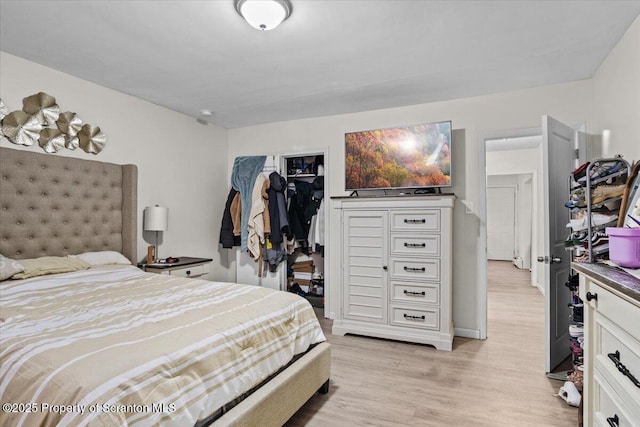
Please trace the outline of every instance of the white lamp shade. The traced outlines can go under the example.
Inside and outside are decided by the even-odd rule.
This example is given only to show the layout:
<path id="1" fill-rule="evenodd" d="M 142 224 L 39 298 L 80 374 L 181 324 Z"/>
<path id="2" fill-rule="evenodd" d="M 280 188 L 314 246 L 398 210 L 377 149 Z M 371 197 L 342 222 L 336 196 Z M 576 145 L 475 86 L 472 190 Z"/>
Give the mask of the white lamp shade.
<path id="1" fill-rule="evenodd" d="M 288 1 L 278 0 L 241 0 L 237 2 L 237 10 L 246 21 L 253 27 L 260 30 L 270 30 L 277 27 L 281 23 L 290 15 L 290 7 Z"/>
<path id="2" fill-rule="evenodd" d="M 144 211 L 144 223 L 143 227 L 145 231 L 164 231 L 168 230 L 168 208 L 157 206 L 151 207 L 146 207 Z"/>

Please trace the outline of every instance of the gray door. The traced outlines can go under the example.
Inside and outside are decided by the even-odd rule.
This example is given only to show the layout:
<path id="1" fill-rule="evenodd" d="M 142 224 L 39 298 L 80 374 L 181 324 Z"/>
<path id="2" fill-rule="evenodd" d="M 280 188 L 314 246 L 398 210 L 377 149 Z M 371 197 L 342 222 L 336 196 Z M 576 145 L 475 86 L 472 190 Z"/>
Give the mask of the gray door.
<path id="1" fill-rule="evenodd" d="M 566 226 L 569 216 L 564 204 L 568 197 L 568 177 L 574 168 L 575 132 L 572 128 L 548 116 L 542 116 L 543 132 L 543 147 L 544 165 L 543 182 L 547 208 L 544 213 L 545 219 L 545 236 L 544 253 L 538 255 L 538 262 L 544 262 L 545 296 L 545 369 L 548 373 L 570 355 L 568 328 L 570 311 L 568 304 L 570 300 L 570 290 L 564 285 L 570 273 L 570 253 L 564 250 L 564 242 L 570 230 Z"/>

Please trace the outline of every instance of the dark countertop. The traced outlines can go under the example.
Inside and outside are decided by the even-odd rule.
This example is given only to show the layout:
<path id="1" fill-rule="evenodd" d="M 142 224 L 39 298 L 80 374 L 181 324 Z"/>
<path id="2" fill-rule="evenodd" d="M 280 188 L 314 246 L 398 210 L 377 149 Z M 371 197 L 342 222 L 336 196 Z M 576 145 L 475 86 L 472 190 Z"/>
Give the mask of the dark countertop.
<path id="1" fill-rule="evenodd" d="M 572 263 L 572 268 L 576 271 L 590 276 L 615 290 L 628 296 L 640 304 L 640 279 L 637 278 L 618 268 L 600 263 Z"/>
<path id="2" fill-rule="evenodd" d="M 209 258 L 185 257 L 176 257 L 180 261 L 173 263 L 165 263 L 139 264 L 145 267 L 155 269 L 170 269 L 168 268 L 187 266 L 195 264 L 211 262 L 214 259 Z"/>

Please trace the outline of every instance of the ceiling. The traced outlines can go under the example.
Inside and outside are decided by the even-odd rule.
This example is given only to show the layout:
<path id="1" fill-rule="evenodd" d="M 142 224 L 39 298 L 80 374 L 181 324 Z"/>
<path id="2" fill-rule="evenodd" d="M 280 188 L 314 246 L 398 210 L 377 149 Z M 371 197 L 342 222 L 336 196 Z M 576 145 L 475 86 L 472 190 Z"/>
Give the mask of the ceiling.
<path id="1" fill-rule="evenodd" d="M 275 30 L 263 32 L 253 29 L 236 13 L 232 0 L 192 1 L 16 1 L 0 0 L 0 50 L 199 119 L 203 108 L 215 113 L 207 121 L 227 128 L 425 103 L 590 78 L 640 12 L 640 1 L 401 1 L 366 0 L 348 1 L 292 0 L 293 15 Z"/>

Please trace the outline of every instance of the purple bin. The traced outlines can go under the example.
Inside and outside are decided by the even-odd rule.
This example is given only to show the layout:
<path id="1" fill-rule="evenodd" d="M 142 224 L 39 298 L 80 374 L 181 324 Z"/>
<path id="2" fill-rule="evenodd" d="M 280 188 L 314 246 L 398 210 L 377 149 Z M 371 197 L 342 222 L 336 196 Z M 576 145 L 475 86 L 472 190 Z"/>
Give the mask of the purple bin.
<path id="1" fill-rule="evenodd" d="M 607 227 L 606 232 L 609 237 L 609 254 L 610 260 L 622 267 L 631 268 L 640 268 L 640 228 Z"/>

